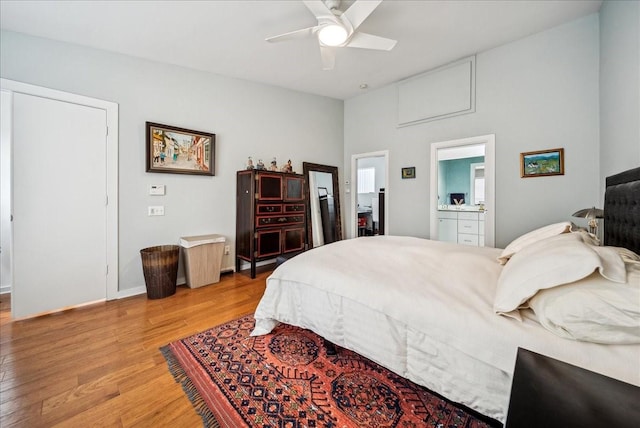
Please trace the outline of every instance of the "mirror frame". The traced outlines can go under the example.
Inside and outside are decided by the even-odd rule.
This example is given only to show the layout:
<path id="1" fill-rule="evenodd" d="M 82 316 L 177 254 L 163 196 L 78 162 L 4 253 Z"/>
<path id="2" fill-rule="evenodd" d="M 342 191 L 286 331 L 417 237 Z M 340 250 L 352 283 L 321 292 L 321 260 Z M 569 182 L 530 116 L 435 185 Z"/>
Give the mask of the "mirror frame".
<path id="1" fill-rule="evenodd" d="M 334 198 L 336 222 L 336 230 L 337 240 L 343 240 L 342 227 L 342 217 L 340 205 L 340 193 L 338 173 L 338 167 L 312 163 L 308 162 L 303 162 L 303 173 L 305 178 L 307 191 L 305 196 L 307 208 L 306 212 L 307 234 L 307 244 L 309 249 L 313 247 L 313 240 L 311 216 L 310 201 L 311 190 L 309 186 L 309 172 L 321 172 L 328 173 L 332 175 L 333 194 Z"/>

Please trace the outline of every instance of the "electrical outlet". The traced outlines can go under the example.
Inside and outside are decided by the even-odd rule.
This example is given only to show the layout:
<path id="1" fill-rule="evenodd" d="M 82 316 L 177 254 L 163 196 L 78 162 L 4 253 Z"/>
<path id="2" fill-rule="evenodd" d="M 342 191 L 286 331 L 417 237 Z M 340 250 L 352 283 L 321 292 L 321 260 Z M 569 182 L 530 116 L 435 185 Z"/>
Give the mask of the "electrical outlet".
<path id="1" fill-rule="evenodd" d="M 224 248 L 224 254 L 227 255 L 230 253 L 230 246 L 228 245 L 227 244 Z"/>
<path id="2" fill-rule="evenodd" d="M 164 216 L 164 206 L 148 206 L 148 216 Z"/>

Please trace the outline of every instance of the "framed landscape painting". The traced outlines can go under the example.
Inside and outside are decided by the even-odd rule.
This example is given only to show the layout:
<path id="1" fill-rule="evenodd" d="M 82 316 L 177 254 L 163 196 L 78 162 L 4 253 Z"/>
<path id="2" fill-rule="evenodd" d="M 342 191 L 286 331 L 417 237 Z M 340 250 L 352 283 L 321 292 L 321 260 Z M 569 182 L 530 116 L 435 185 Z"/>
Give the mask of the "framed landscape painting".
<path id="1" fill-rule="evenodd" d="M 521 175 L 522 178 L 558 175 L 564 175 L 564 149 L 561 148 L 546 150 L 522 153 L 520 157 Z"/>
<path id="2" fill-rule="evenodd" d="M 152 172 L 186 174 L 204 175 L 215 176 L 215 134 L 197 131 L 149 122 L 146 122 L 146 172 Z"/>

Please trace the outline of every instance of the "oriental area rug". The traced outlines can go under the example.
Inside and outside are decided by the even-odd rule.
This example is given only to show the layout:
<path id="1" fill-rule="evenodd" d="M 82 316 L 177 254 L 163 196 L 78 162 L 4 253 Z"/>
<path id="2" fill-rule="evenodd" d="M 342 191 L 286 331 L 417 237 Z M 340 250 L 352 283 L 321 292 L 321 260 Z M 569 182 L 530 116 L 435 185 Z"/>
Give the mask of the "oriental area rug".
<path id="1" fill-rule="evenodd" d="M 385 428 L 414 428 L 423 427 L 446 428 L 482 428 L 501 425 L 496 421 L 486 420 L 407 380 L 351 351 L 338 347 L 328 351 L 323 339 L 311 331 L 280 323 L 268 336 L 249 337 L 254 325 L 254 316 L 249 315 L 164 346 L 161 350 L 176 381 L 180 383 L 207 427 L 266 427 Z"/>

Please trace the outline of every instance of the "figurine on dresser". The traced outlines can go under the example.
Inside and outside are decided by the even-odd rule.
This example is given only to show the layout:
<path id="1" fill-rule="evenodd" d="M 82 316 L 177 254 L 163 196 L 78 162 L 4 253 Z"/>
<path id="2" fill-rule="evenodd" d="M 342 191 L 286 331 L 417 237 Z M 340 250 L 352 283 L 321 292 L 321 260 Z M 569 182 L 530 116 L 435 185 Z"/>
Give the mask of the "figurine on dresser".
<path id="1" fill-rule="evenodd" d="M 293 173 L 293 170 L 291 160 L 289 159 L 287 163 L 282 167 L 281 171 L 285 173 Z"/>
<path id="2" fill-rule="evenodd" d="M 276 158 L 274 157 L 269 168 L 270 171 L 278 171 L 277 162 L 276 163 Z"/>

